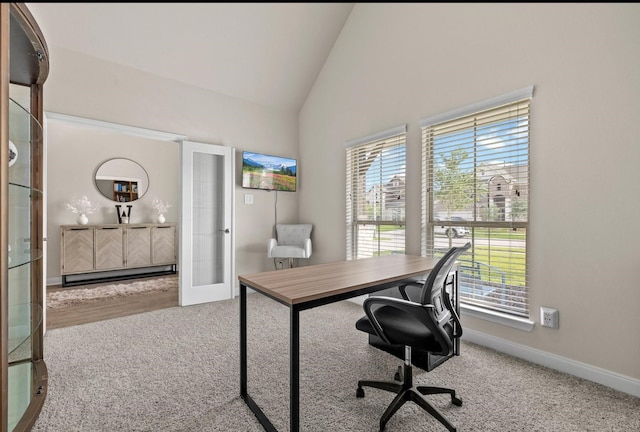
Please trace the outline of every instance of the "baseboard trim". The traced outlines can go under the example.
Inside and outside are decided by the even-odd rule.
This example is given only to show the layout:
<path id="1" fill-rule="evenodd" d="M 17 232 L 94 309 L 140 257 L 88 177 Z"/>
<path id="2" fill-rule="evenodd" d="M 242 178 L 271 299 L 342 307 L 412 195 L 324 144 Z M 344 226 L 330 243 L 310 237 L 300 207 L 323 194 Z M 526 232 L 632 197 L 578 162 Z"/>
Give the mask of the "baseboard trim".
<path id="1" fill-rule="evenodd" d="M 463 333 L 462 340 L 484 346 L 509 355 L 565 373 L 597 383 L 640 398 L 640 380 L 583 363 L 530 347 L 466 328 Z"/>
<path id="2" fill-rule="evenodd" d="M 46 282 L 47 286 L 61 285 L 62 284 L 62 280 L 61 276 L 57 276 L 59 277 L 49 278 L 48 278 Z"/>

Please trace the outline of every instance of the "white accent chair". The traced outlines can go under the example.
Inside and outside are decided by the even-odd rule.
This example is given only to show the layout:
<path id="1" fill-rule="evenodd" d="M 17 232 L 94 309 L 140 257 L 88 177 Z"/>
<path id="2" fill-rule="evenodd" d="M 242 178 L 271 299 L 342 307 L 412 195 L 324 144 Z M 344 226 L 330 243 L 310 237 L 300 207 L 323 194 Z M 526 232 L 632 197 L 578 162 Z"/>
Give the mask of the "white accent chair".
<path id="1" fill-rule="evenodd" d="M 290 269 L 294 266 L 294 259 L 301 258 L 309 259 L 312 253 L 312 243 L 310 237 L 313 226 L 312 224 L 276 224 L 276 238 L 271 238 L 268 242 L 268 258 L 274 258 L 274 263 L 279 258 L 284 258 L 288 259 L 288 265 Z"/>

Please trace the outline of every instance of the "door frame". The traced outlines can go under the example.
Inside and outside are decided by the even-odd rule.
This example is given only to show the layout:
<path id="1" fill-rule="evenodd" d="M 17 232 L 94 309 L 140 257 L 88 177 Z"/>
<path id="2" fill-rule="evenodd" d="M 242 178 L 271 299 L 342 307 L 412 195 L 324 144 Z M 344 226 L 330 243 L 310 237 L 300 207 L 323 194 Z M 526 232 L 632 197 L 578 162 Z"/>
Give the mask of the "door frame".
<path id="1" fill-rule="evenodd" d="M 180 306 L 184 306 L 221 300 L 232 299 L 237 297 L 235 259 L 235 149 L 232 147 L 209 143 L 192 141 L 185 139 L 180 142 L 180 162 L 181 184 L 179 226 L 180 224 L 179 249 L 180 275 L 179 302 Z M 225 271 L 228 275 L 228 279 L 220 284 L 227 292 L 222 296 L 218 294 L 210 295 L 205 292 L 200 292 L 190 299 L 185 301 L 185 289 L 193 288 L 184 281 L 191 276 L 191 269 L 186 267 L 190 258 L 190 237 L 192 230 L 190 223 L 191 217 L 190 209 L 183 200 L 191 194 L 190 187 L 192 179 L 192 172 L 187 166 L 193 159 L 185 160 L 188 154 L 192 154 L 199 151 L 204 152 L 208 150 L 215 150 L 210 153 L 225 156 L 225 179 L 229 184 L 225 189 L 225 200 L 228 210 L 225 228 L 229 230 L 228 236 L 228 252 L 225 256 L 227 261 Z"/>
<path id="2" fill-rule="evenodd" d="M 180 134 L 155 130 L 98 120 L 77 116 L 64 114 L 53 111 L 44 111 L 43 116 L 43 121 L 45 129 L 44 148 L 45 156 L 48 148 L 46 129 L 48 122 L 59 122 L 106 130 L 115 131 L 122 133 L 134 135 L 154 140 L 172 142 L 176 143 L 182 147 L 182 143 L 188 140 L 188 136 L 184 134 Z M 235 256 L 235 230 L 231 229 L 231 254 L 230 260 L 231 284 L 232 296 L 237 298 L 239 290 L 236 281 Z M 233 170 L 232 177 L 231 195 L 232 229 L 235 225 L 235 161 L 232 161 L 232 168 Z M 181 238 L 184 227 L 180 215 L 178 217 L 178 237 L 177 242 L 181 245 Z M 55 283 L 58 281 L 50 281 L 47 277 L 46 256 L 43 268 L 43 279 L 45 287 L 50 282 Z M 47 216 L 47 201 L 43 202 L 44 222 L 45 224 L 44 231 L 45 240 L 48 233 L 46 225 Z M 178 168 L 178 177 L 177 181 L 182 181 L 183 175 L 181 163 Z M 179 252 L 177 269 L 179 270 L 182 265 L 181 258 Z M 231 147 L 231 157 L 235 159 L 235 149 Z M 45 175 L 44 189 L 48 188 L 47 187 Z M 46 169 L 46 155 L 43 169 Z M 45 250 L 47 244 L 45 241 Z M 225 146 L 217 145 L 221 147 Z"/>
<path id="3" fill-rule="evenodd" d="M 57 123 L 78 126 L 90 131 L 92 129 L 109 132 L 137 136 L 151 140 L 175 143 L 178 147 L 181 141 L 187 139 L 187 135 L 166 132 L 99 120 L 78 116 L 59 113 L 54 111 L 47 111 L 45 110 L 43 114 L 43 125 L 44 129 L 43 151 L 45 156 L 45 160 L 43 169 L 45 170 L 43 210 L 44 214 L 44 230 L 43 232 L 45 239 L 50 235 L 54 235 L 47 230 L 49 217 L 48 208 L 49 205 L 47 199 L 49 186 L 47 182 L 49 143 L 48 139 L 50 126 Z M 52 243 L 51 241 L 44 241 L 43 247 L 45 256 L 43 261 L 44 267 L 44 273 L 43 278 L 45 292 L 48 285 L 57 285 L 62 283 L 62 278 L 60 274 L 49 275 L 47 268 L 50 261 L 46 251 Z M 176 176 L 176 183 L 180 178 L 180 167 L 178 166 L 178 172 Z M 44 295 L 45 307 L 46 305 L 46 295 Z"/>

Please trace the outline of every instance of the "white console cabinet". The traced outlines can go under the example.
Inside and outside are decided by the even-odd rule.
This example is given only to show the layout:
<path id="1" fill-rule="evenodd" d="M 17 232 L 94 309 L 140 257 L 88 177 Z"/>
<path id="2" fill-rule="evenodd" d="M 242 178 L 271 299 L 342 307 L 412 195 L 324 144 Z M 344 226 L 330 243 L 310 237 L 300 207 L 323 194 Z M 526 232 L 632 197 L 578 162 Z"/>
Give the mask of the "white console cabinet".
<path id="1" fill-rule="evenodd" d="M 176 241 L 176 223 L 165 223 L 163 224 L 123 224 L 91 225 L 61 225 L 61 273 L 63 286 L 82 283 L 129 278 L 139 276 L 176 273 L 177 258 Z"/>

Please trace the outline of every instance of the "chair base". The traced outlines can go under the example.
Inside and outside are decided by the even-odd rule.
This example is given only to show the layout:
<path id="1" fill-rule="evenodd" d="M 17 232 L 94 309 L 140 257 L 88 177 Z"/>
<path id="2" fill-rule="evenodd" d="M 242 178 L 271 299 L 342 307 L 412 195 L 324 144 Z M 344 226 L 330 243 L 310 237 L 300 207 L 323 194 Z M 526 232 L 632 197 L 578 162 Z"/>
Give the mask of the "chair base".
<path id="1" fill-rule="evenodd" d="M 289 257 L 274 257 L 274 265 L 276 269 L 277 270 L 281 270 L 285 268 L 293 268 L 295 265 L 295 258 Z M 288 266 L 286 267 L 282 266 L 283 262 L 287 262 Z M 281 265 L 279 268 L 278 263 L 279 261 Z"/>
<path id="2" fill-rule="evenodd" d="M 358 398 L 364 397 L 364 386 L 375 388 L 395 393 L 398 393 L 383 414 L 380 420 L 380 431 L 385 429 L 386 424 L 395 413 L 405 402 L 412 401 L 422 408 L 434 417 L 441 423 L 451 432 L 457 431 L 456 427 L 445 417 L 438 410 L 422 396 L 433 394 L 450 394 L 452 403 L 457 406 L 462 406 L 462 400 L 456 396 L 455 390 L 447 388 L 426 386 L 413 386 L 412 365 L 406 361 L 402 373 L 398 371 L 395 375 L 396 382 L 376 381 L 370 381 L 362 380 L 358 382 L 358 388 L 356 394 Z"/>

